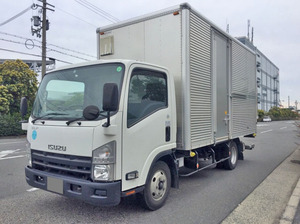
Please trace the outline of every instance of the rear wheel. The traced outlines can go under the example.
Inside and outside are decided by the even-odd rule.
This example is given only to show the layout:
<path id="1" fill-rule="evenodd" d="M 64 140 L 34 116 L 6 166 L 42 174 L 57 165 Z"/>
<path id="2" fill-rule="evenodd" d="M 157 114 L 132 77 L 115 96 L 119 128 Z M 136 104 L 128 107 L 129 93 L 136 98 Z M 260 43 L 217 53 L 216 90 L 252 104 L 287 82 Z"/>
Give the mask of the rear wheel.
<path id="1" fill-rule="evenodd" d="M 171 182 L 171 177 L 170 170 L 168 166 L 165 162 L 161 161 L 158 161 L 151 170 L 147 179 L 147 180 L 143 194 L 139 195 L 139 197 L 143 204 L 145 208 L 149 209 L 150 210 L 156 210 L 163 206 L 168 196 L 170 190 Z"/>
<path id="2" fill-rule="evenodd" d="M 225 153 L 226 153 L 228 157 L 229 155 L 229 159 L 225 161 L 224 162 L 223 164 L 225 169 L 230 170 L 236 169 L 235 168 L 237 164 L 238 158 L 238 149 L 236 143 L 233 141 L 232 141 L 226 149 Z"/>

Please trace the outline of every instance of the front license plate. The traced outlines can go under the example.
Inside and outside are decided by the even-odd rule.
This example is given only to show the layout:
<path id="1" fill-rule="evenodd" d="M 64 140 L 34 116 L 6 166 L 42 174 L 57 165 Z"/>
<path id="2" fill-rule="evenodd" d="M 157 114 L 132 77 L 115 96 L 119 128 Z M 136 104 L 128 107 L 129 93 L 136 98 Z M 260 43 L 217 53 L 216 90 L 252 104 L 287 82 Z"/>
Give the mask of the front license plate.
<path id="1" fill-rule="evenodd" d="M 51 177 L 48 177 L 47 180 L 47 190 L 51 191 L 56 193 L 63 194 L 63 180 Z"/>

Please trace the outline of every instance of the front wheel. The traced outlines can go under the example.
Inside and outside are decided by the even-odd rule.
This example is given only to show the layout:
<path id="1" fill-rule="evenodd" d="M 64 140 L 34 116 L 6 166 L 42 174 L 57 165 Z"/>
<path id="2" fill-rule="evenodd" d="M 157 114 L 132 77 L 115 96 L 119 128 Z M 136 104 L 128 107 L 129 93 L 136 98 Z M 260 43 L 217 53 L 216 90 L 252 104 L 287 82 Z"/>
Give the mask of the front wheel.
<path id="1" fill-rule="evenodd" d="M 226 153 L 229 158 L 228 160 L 224 161 L 224 168 L 228 170 L 232 170 L 236 167 L 238 159 L 238 149 L 236 143 L 233 141 L 232 141 L 226 149 Z"/>
<path id="2" fill-rule="evenodd" d="M 168 166 L 165 162 L 161 161 L 158 161 L 151 170 L 148 176 L 144 191 L 142 195 L 139 195 L 139 197 L 146 208 L 153 211 L 158 209 L 163 206 L 168 196 L 170 190 L 171 182 L 171 177 L 170 170 Z"/>

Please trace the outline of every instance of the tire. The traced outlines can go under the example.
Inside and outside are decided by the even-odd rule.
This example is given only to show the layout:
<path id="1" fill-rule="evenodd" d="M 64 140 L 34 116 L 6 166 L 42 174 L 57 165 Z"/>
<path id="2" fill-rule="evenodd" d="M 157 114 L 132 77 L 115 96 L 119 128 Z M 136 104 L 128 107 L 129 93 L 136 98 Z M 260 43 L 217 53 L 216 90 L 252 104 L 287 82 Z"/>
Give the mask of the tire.
<path id="1" fill-rule="evenodd" d="M 225 169 L 230 170 L 236 169 L 235 168 L 237 164 L 238 158 L 238 149 L 236 143 L 233 141 L 231 141 L 228 148 L 227 146 L 225 152 L 228 157 L 229 155 L 229 159 L 225 161 L 224 162 L 223 164 Z"/>
<path id="2" fill-rule="evenodd" d="M 153 211 L 158 209 L 162 207 L 166 201 L 167 198 L 170 190 L 171 184 L 171 175 L 170 170 L 168 166 L 165 162 L 161 161 L 158 161 L 154 166 L 149 173 L 143 194 L 138 195 L 139 200 L 141 201 L 144 207 L 148 209 Z"/>

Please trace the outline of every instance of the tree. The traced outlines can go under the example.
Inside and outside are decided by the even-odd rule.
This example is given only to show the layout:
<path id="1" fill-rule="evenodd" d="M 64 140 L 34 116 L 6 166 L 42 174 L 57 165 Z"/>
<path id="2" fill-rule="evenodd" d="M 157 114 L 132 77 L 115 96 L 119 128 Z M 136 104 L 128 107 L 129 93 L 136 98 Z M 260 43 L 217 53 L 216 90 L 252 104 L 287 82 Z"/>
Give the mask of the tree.
<path id="1" fill-rule="evenodd" d="M 273 121 L 274 120 L 290 120 L 297 119 L 299 117 L 297 113 L 287 108 L 283 108 L 273 107 L 269 110 L 268 115 L 270 115 Z"/>
<path id="2" fill-rule="evenodd" d="M 2 64 L 0 64 L 0 114 L 11 114 L 19 112 L 19 108 L 20 102 L 21 97 L 26 96 L 28 100 L 29 104 L 29 108 L 31 108 L 34 100 L 38 82 L 37 79 L 37 74 L 30 70 L 28 65 L 20 60 L 14 61 L 6 61 Z"/>
<path id="3" fill-rule="evenodd" d="M 7 93 L 9 92 L 8 91 L 6 87 L 4 86 L 0 86 L 0 115 L 3 114 L 7 114 L 9 111 L 9 99 L 13 98 L 12 97 L 12 95 Z"/>
<path id="4" fill-rule="evenodd" d="M 264 111 L 259 109 L 258 112 L 258 117 L 259 121 L 262 121 L 264 116 L 265 116 L 265 112 Z"/>

